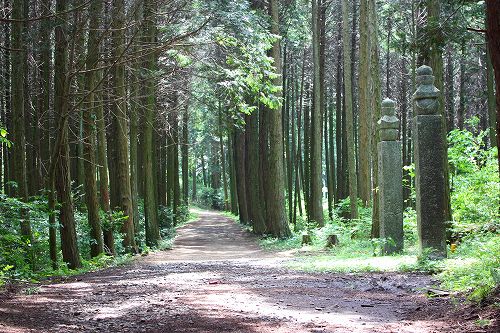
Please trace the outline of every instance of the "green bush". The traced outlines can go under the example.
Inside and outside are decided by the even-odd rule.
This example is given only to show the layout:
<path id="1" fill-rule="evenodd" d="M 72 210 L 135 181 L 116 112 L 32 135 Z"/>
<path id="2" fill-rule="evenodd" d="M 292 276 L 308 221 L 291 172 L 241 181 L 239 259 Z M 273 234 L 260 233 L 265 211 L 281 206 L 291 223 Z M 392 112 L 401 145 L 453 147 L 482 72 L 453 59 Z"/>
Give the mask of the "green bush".
<path id="1" fill-rule="evenodd" d="M 495 232 L 500 230 L 500 223 L 498 205 L 500 201 L 500 189 L 498 175 L 497 148 L 485 149 L 484 140 L 487 133 L 483 131 L 478 136 L 466 130 L 454 130 L 449 135 L 449 159 L 451 175 L 451 183 L 452 187 L 451 198 L 453 217 L 453 232 L 460 234 L 466 234 L 476 232 Z"/>
<path id="2" fill-rule="evenodd" d="M 496 286 L 500 285 L 500 281 L 497 280 L 497 274 L 500 267 L 500 238 L 498 234 L 487 233 L 479 235 L 470 235 L 465 237 L 455 253 L 450 255 L 450 260 L 446 263 L 446 267 L 440 275 L 443 284 L 446 288 L 458 291 L 464 291 L 469 293 L 469 298 L 474 301 L 480 301 L 486 297 Z"/>
<path id="3" fill-rule="evenodd" d="M 129 256 L 125 252 L 122 244 L 123 236 L 120 231 L 122 223 L 127 217 L 120 211 L 114 211 L 110 218 L 104 211 L 100 212 L 103 228 L 112 228 L 114 236 L 117 256 L 113 258 L 103 254 L 95 258 L 90 258 L 90 246 L 95 240 L 91 239 L 86 209 L 85 205 L 75 206 L 74 214 L 76 222 L 76 230 L 79 250 L 82 258 L 83 268 L 75 271 L 67 269 L 60 252 L 58 254 L 58 263 L 59 269 L 53 271 L 49 253 L 49 213 L 57 214 L 58 205 L 56 205 L 56 212 L 49 212 L 46 196 L 31 197 L 28 204 L 0 193 L 0 286 L 7 281 L 28 281 L 54 275 L 70 275 L 100 268 L 112 264 L 117 264 L 128 260 Z M 159 212 L 163 241 L 158 248 L 166 248 L 170 246 L 170 239 L 176 234 L 172 224 L 173 216 L 170 208 L 160 207 Z M 139 225 L 135 237 L 138 245 L 141 249 L 145 243 L 143 200 L 139 200 Z M 33 240 L 23 237 L 20 233 L 21 212 L 26 212 L 29 216 L 33 236 Z M 190 217 L 188 207 L 180 206 L 177 213 L 177 225 L 184 224 Z M 60 249 L 60 240 L 57 236 L 57 248 Z"/>
<path id="4" fill-rule="evenodd" d="M 218 210 L 224 210 L 225 207 L 224 202 L 224 198 L 222 193 L 220 189 L 215 189 L 208 187 L 202 187 L 199 192 L 198 197 L 199 198 L 198 203 L 201 207 Z"/>

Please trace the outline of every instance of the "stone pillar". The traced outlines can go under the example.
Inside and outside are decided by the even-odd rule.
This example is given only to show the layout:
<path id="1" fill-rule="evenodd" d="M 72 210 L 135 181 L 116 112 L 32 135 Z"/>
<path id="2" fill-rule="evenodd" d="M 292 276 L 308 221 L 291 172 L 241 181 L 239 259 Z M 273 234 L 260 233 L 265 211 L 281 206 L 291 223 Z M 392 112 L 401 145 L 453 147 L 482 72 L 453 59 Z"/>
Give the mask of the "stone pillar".
<path id="1" fill-rule="evenodd" d="M 396 116 L 395 107 L 395 102 L 389 99 L 385 99 L 382 104 L 382 116 L 379 121 L 380 141 L 378 144 L 378 168 L 379 190 L 380 228 L 380 237 L 389 240 L 385 244 L 383 249 L 384 253 L 388 254 L 403 251 L 403 207 L 402 174 L 402 158 L 401 143 L 398 139 L 399 129 L 399 120 Z"/>
<path id="2" fill-rule="evenodd" d="M 417 69 L 417 90 L 414 95 L 415 115 L 413 122 L 414 158 L 415 158 L 417 224 L 420 252 L 427 251 L 430 258 L 437 259 L 446 258 L 445 210 L 444 193 L 445 189 L 443 156 L 446 152 L 443 136 L 442 115 L 439 114 L 439 91 L 434 85 L 435 78 L 432 69 L 426 65 Z"/>

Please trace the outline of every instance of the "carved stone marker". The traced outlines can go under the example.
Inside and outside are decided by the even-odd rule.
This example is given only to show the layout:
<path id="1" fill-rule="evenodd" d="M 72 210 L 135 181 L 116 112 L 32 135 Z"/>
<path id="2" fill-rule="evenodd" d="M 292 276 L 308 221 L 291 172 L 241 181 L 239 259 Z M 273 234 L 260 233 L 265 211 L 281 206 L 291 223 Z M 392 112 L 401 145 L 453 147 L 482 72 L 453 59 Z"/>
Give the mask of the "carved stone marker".
<path id="1" fill-rule="evenodd" d="M 437 259 L 446 257 L 445 210 L 444 193 L 445 189 L 444 174 L 444 156 L 446 152 L 443 136 L 442 116 L 438 114 L 439 108 L 439 91 L 434 85 L 435 78 L 432 69 L 426 65 L 417 69 L 417 90 L 414 95 L 415 115 L 413 125 L 413 133 L 416 174 L 416 202 L 418 235 L 420 252 L 427 251 L 430 258 Z"/>
<path id="2" fill-rule="evenodd" d="M 401 143 L 398 139 L 399 125 L 399 120 L 396 116 L 395 107 L 395 102 L 389 99 L 385 99 L 382 104 L 382 116 L 379 121 L 380 141 L 378 144 L 378 167 L 379 189 L 380 229 L 380 237 L 388 240 L 384 245 L 383 252 L 388 254 L 403 251 L 403 208 L 402 173 L 402 162 Z"/>

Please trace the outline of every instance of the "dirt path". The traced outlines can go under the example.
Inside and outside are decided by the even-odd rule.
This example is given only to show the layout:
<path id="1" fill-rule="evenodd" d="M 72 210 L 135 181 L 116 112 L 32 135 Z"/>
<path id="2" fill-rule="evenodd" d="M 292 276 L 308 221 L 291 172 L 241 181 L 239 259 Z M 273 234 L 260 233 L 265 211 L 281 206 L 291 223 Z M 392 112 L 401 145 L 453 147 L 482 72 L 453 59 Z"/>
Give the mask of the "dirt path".
<path id="1" fill-rule="evenodd" d="M 283 268 L 282 262 L 289 259 L 281 255 L 260 250 L 255 239 L 231 221 L 217 213 L 202 212 L 198 221 L 180 229 L 173 250 L 157 253 L 140 259 L 131 265 L 76 277 L 65 283 L 43 285 L 32 295 L 16 295 L 0 298 L 0 332 L 263 332 L 440 332 L 470 332 L 468 323 L 447 314 L 452 307 L 448 299 L 429 299 L 419 291 L 431 282 L 429 277 L 415 274 L 372 274 L 366 275 L 301 273 Z"/>

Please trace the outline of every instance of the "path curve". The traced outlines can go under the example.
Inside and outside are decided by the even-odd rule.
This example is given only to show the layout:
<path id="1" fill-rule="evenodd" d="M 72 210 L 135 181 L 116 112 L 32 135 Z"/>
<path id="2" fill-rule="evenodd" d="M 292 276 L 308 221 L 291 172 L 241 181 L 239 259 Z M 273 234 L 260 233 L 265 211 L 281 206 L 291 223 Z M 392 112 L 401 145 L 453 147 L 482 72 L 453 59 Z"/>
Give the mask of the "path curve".
<path id="1" fill-rule="evenodd" d="M 18 333 L 35 332 L 262 332 L 290 333 L 303 332 L 367 333 L 382 332 L 464 332 L 463 327 L 442 315 L 451 307 L 447 299 L 428 299 L 417 289 L 430 283 L 428 276 L 414 274 L 315 274 L 292 271 L 283 267 L 283 254 L 263 251 L 258 247 L 256 239 L 228 218 L 218 213 L 202 211 L 199 220 L 179 229 L 173 250 L 161 252 L 139 259 L 131 265 L 109 269 L 68 279 L 65 283 L 44 284 L 32 295 L 16 295 L 0 298 L 0 332 Z"/>

